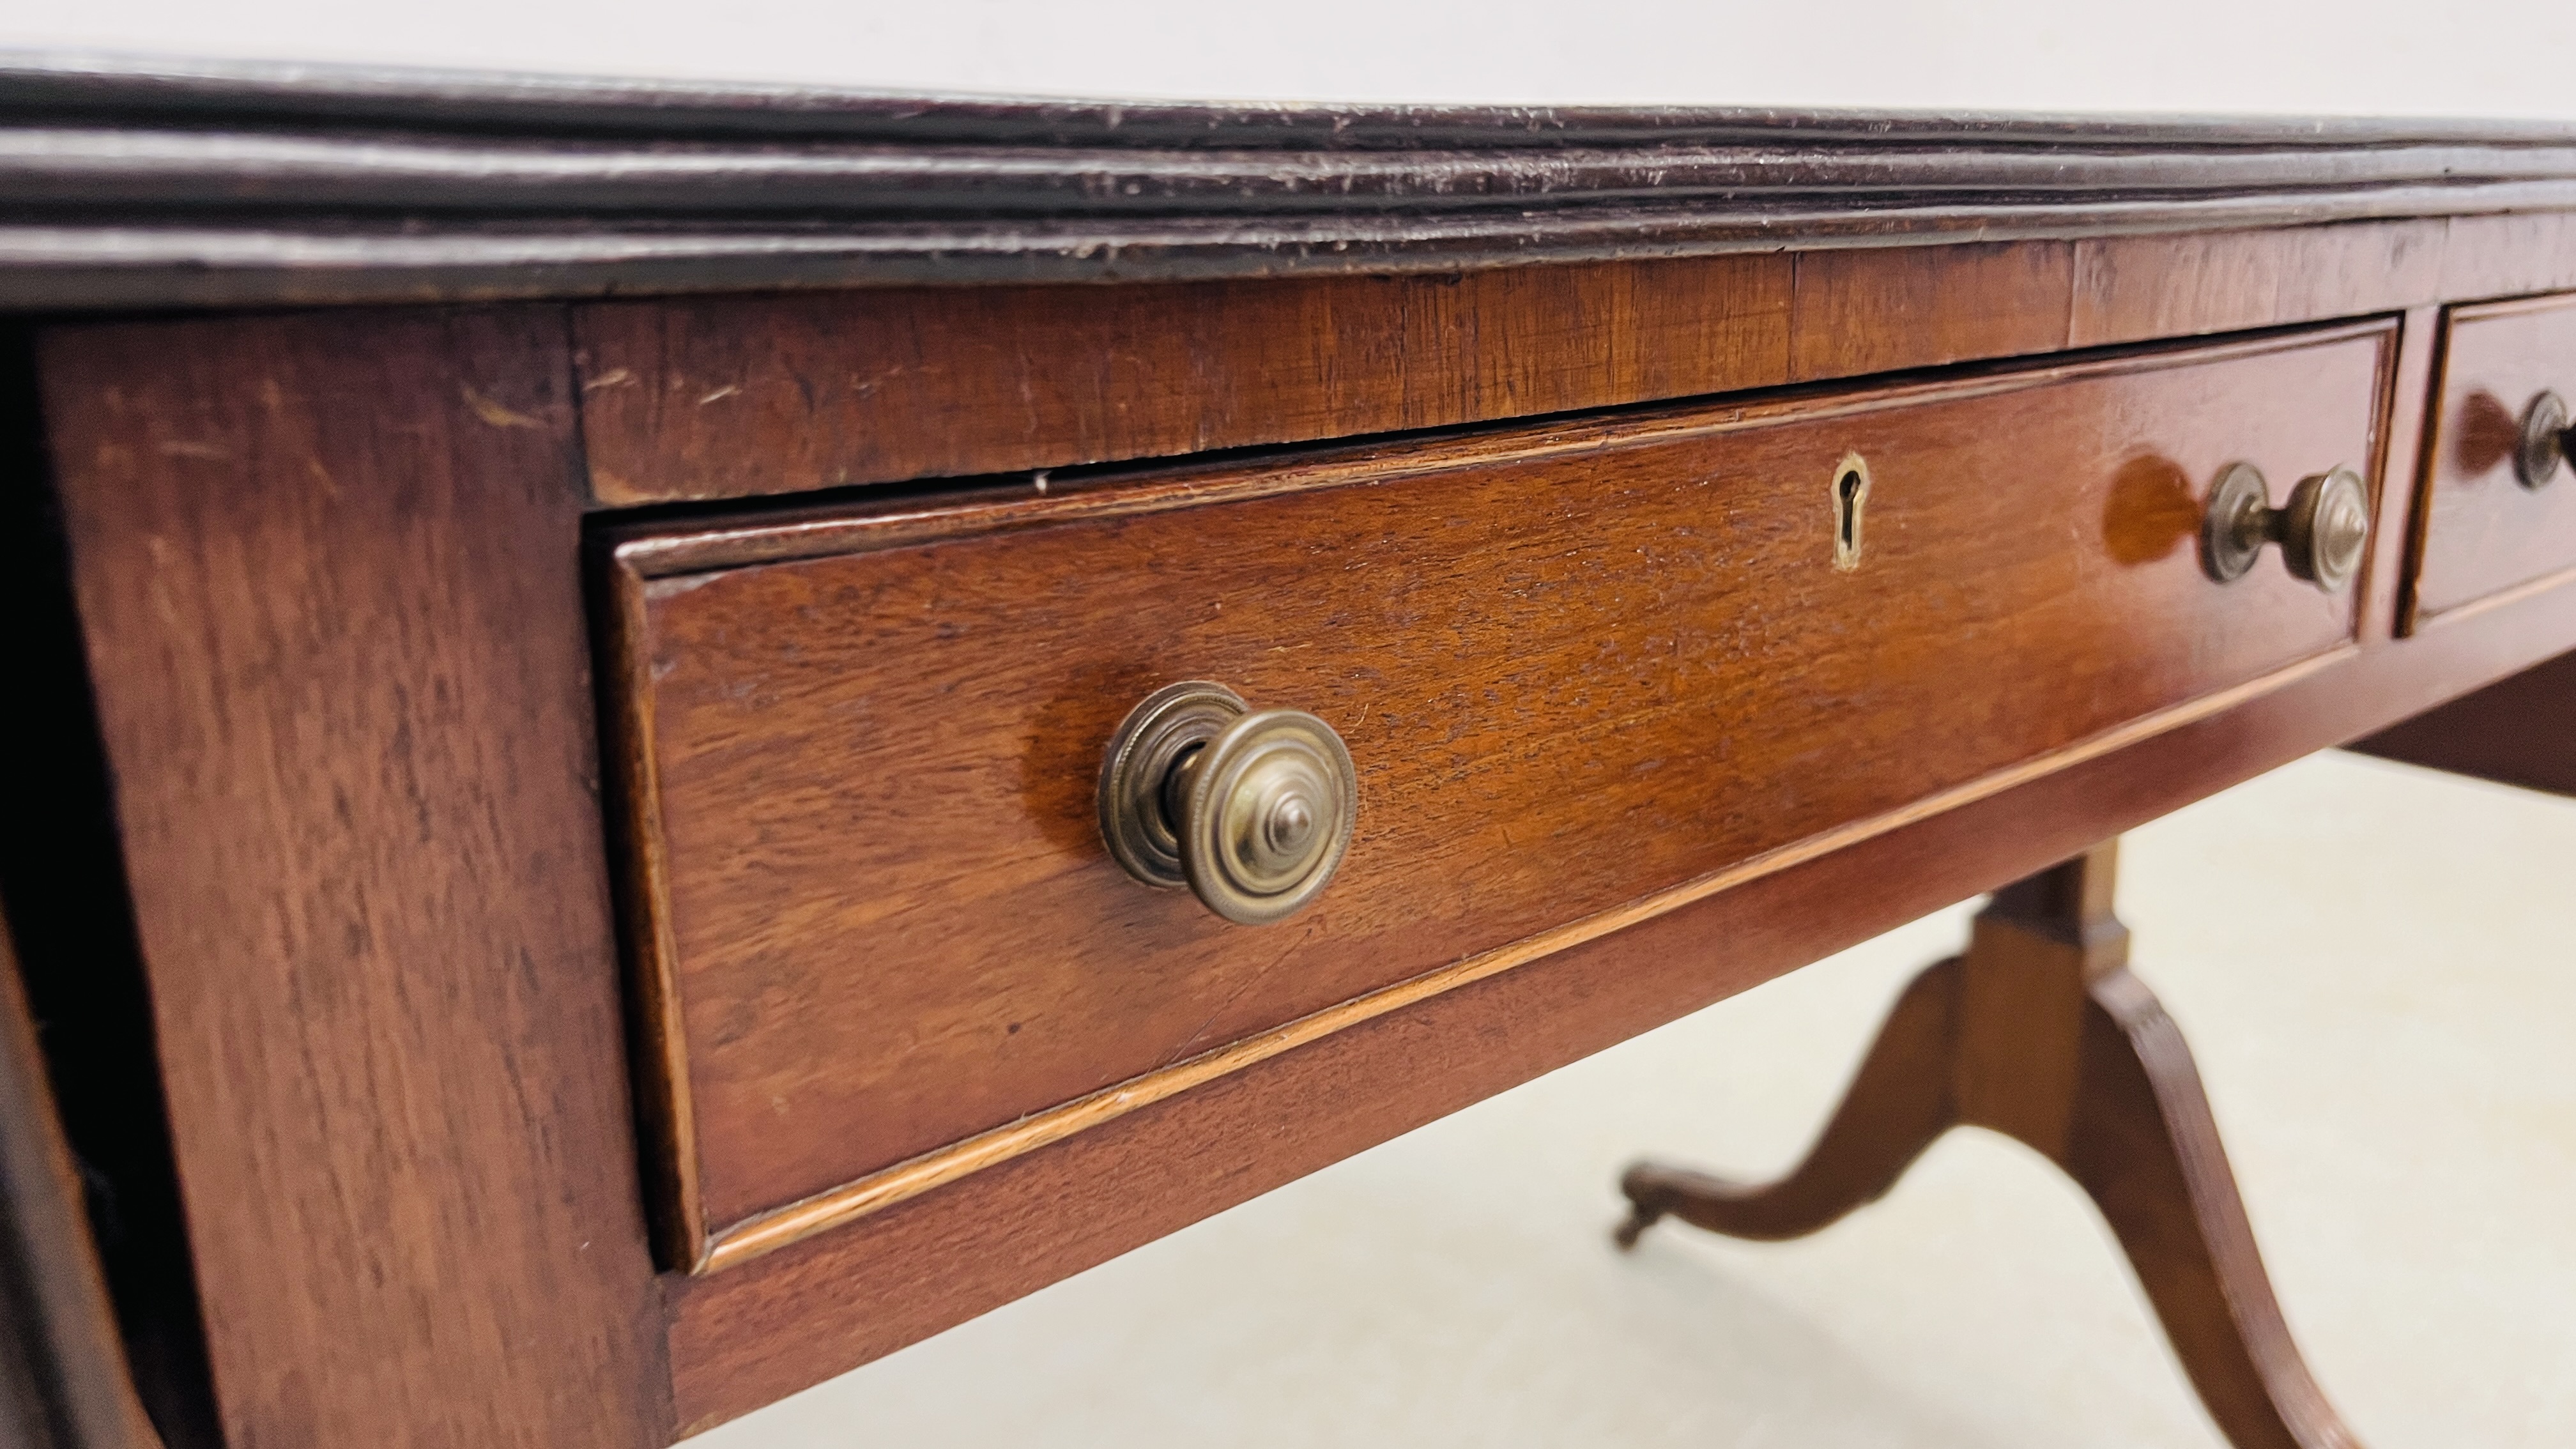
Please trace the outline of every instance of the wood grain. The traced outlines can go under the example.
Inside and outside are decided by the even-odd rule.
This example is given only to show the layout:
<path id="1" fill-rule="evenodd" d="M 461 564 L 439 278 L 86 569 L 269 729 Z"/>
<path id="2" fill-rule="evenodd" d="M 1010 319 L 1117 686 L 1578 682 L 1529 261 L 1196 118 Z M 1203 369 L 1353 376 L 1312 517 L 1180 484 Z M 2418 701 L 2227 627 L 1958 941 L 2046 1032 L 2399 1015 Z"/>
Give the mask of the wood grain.
<path id="1" fill-rule="evenodd" d="M 2454 216 L 2443 219 L 2445 235 L 2438 299 L 2449 302 L 2467 302 L 2576 288 L 2576 213 L 2558 210 L 2537 210 L 2513 215 Z"/>
<path id="2" fill-rule="evenodd" d="M 2266 1272 L 2189 1049 L 2177 1027 L 2139 978 L 2120 968 L 2090 982 L 2080 1041 L 2082 1073 L 2060 1162 L 2098 1206 L 2136 1272 L 2172 1348 L 2216 1425 L 2240 1449 L 2360 1449 L 2360 1442 L 2317 1384 L 2292 1336 Z"/>
<path id="3" fill-rule="evenodd" d="M 2437 300 L 2449 234 L 2445 219 L 2276 230 L 2086 239 L 2073 243 L 2073 304 L 2067 343 L 2080 347 L 2264 327 L 2286 322 L 2412 307 Z"/>
<path id="4" fill-rule="evenodd" d="M 1798 257 L 1790 371 L 1795 380 L 1812 381 L 1962 361 L 2042 353 L 2066 346 L 2073 249 L 2067 242 L 2019 242 L 1920 248 L 1803 252 Z"/>
<path id="5" fill-rule="evenodd" d="M 375 314 L 80 329 L 58 334 L 47 359 L 67 490 L 87 510 L 79 543 L 97 660 L 235 1441 L 653 1443 L 666 1433 L 655 1287 L 644 1275 L 610 1018 L 577 608 L 567 598 L 575 509 L 560 341 L 538 314 Z M 1678 1013 L 2307 750 L 2387 723 L 2576 643 L 2566 598 L 2548 575 L 2485 597 L 2398 649 L 2378 643 L 2400 575 L 2387 528 L 2362 600 L 2358 655 L 2325 660 L 2262 695 L 1340 1031 L 890 1209 L 855 1227 L 703 1280 L 674 1280 L 671 1384 L 691 1425 L 739 1412 Z M 1194 329 L 1236 363 L 1185 382 L 1128 383 L 1157 415 L 1093 429 L 1122 309 L 1194 285 L 1025 289 L 1082 346 L 1047 356 L 1062 412 L 1025 427 L 1000 407 L 885 412 L 921 473 L 970 473 L 980 448 L 1039 469 L 1132 447 L 1284 441 L 1551 412 L 1783 381 L 1799 314 L 1872 324 L 1781 258 L 1731 297 L 1706 259 L 1389 281 L 1320 278 L 1223 284 L 1221 302 L 1157 313 L 1153 327 Z M 2152 251 L 2074 251 L 2067 340 L 2118 341 L 2124 328 L 2176 333 L 2409 308 L 2386 438 L 2392 457 L 2412 456 L 2413 401 L 2426 395 L 2422 259 L 2379 223 L 2340 228 L 2333 244 L 2298 230 L 2138 260 Z M 2576 254 L 2557 215 L 2444 221 L 2435 294 L 2448 299 L 2576 286 Z M 1830 338 L 1810 354 L 1903 368 L 1948 357 L 1985 323 L 1918 317 L 1904 347 Z M 741 458 L 787 455 L 814 424 L 792 410 L 736 434 L 709 435 L 744 496 L 783 486 Z M 950 366 L 980 335 L 925 300 L 919 359 Z M 1315 303 L 1360 344 L 1283 348 Z M 765 308 L 816 299 L 742 297 L 703 305 L 756 335 Z M 1961 282 L 1890 293 L 1972 313 L 1988 305 Z M 588 1224 L 625 1213 L 616 1262 L 590 1260 Z M 1166 330 L 1131 335 L 1159 357 L 1193 357 Z M 994 363 L 976 389 L 1016 386 L 1023 364 Z M 2315 268 L 2264 260 L 2269 236 Z"/>
<path id="6" fill-rule="evenodd" d="M 2576 285 L 2576 250 L 2553 217 L 2428 219 L 2188 235 L 1870 249 L 1518 268 L 1448 275 L 1086 287 L 920 288 L 593 304 L 576 310 L 583 346 L 585 436 L 599 499 L 614 504 L 756 496 L 944 476 L 1030 470 L 1488 421 L 2042 352 L 2393 312 L 2451 298 Z"/>
<path id="7" fill-rule="evenodd" d="M 51 486 L 33 347 L 34 328 L 0 331 L 0 535 L 0 617 L 10 621 L 0 666 L 24 703 L 0 715 L 0 733 L 10 757 L 44 764 L 0 774 L 0 820 L 42 825 L 0 831 L 0 915 L 5 915 L 30 1018 L 36 1023 L 55 1116 L 81 1176 L 87 1230 L 101 1267 L 132 1386 L 170 1449 L 207 1449 L 219 1443 L 205 1348 L 204 1318 L 195 1285 L 142 964 L 74 597 L 58 504 Z"/>
<path id="8" fill-rule="evenodd" d="M 1428 427 L 1779 384 L 1787 377 L 1789 260 L 1765 256 L 1418 276 L 1088 288 L 928 288 L 769 298 L 597 304 L 579 309 L 584 424 L 594 488 L 606 503 L 745 496 L 922 477 L 1028 469 Z"/>
<path id="9" fill-rule="evenodd" d="M 649 694 L 647 837 L 667 894 L 655 929 L 694 1138 L 701 1258 L 759 1217 L 830 1191 L 836 1205 L 796 1216 L 817 1227 L 887 1194 L 844 1184 L 1117 1084 L 1117 1111 L 1168 1088 L 1135 1081 L 1374 990 L 1521 943 L 1676 889 L 1719 889 L 1742 863 L 1959 802 L 2175 708 L 2256 682 L 2349 640 L 2355 610 L 2271 568 L 2223 589 L 2198 571 L 2194 493 L 2227 462 L 2254 458 L 2280 478 L 2375 461 L 2392 332 L 2376 328 L 1804 401 L 1613 420 L 960 507 L 853 513 L 647 532 L 626 546 L 636 644 L 616 688 Z M 1360 764 L 1362 813 L 1349 863 L 1319 906 L 1271 931 L 1224 926 L 1188 896 L 1134 887 L 1099 848 L 1091 794 L 1105 740 L 1135 698 L 1182 676 L 1226 679 L 1254 701 L 1315 709 L 1344 734 Z M 1833 474 L 1857 450 L 1875 472 L 1859 570 L 1833 567 Z M 706 552 L 791 546 L 821 555 L 713 571 Z M 1010 1129 L 1023 1147 L 1057 1135 L 1050 1119 Z M 1962 670 L 1998 688 L 1961 696 Z"/>
<path id="10" fill-rule="evenodd" d="M 2576 487 L 2563 460 L 2554 483 L 2534 490 L 2518 483 L 2513 462 L 2521 417 L 2533 397 L 2546 389 L 2576 399 L 2576 294 L 2451 308 L 2434 410 L 2408 627 L 2420 627 L 2445 612 L 2576 566 Z"/>
<path id="11" fill-rule="evenodd" d="M 2398 360 L 2389 377 L 2389 428 L 2374 491 L 2378 518 L 2385 521 L 2370 542 L 2358 587 L 2366 602 L 2362 613 L 2361 636 L 2366 645 L 2402 636 L 2421 539 L 2425 489 L 2429 486 L 2435 430 L 2429 415 L 2448 324 L 2442 307 L 2427 305 L 2410 308 L 2399 317 Z"/>
<path id="12" fill-rule="evenodd" d="M 240 1445 L 642 1445 L 663 1442 L 668 1423 L 625 1091 L 577 563 L 580 490 L 561 314 L 543 310 L 249 318 L 64 328 L 44 342 L 47 410 L 145 960 L 225 1436 Z"/>
<path id="13" fill-rule="evenodd" d="M 2576 645 L 2576 589 L 2514 600 L 2447 625 L 2437 640 L 2371 645 L 2240 707 L 1684 907 L 1621 932 L 1367 1022 L 863 1221 L 735 1269 L 678 1282 L 673 1296 L 672 1363 L 680 1423 L 703 1428 L 893 1350 L 1499 1091 L 2048 863 L 2320 748 L 2362 735 Z"/>

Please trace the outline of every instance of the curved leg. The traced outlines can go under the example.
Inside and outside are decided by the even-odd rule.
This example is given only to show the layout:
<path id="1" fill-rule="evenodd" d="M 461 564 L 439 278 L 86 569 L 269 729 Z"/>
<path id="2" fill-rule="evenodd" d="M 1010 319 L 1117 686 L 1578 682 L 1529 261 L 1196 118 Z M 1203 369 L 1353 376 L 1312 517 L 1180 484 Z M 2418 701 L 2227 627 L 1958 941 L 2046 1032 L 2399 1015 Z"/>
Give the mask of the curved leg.
<path id="1" fill-rule="evenodd" d="M 2121 969 L 2092 983 L 2076 1108 L 2061 1164 L 2098 1205 L 2129 1259 L 2179 1360 L 2214 1420 L 2237 1449 L 2359 1449 L 2360 1442 L 2325 1398 L 2292 1339 L 2263 1265 L 2191 1055 L 2179 1030 L 2143 984 Z"/>
<path id="2" fill-rule="evenodd" d="M 1804 1160 L 1786 1176 L 1768 1185 L 1745 1185 L 1687 1169 L 1642 1162 L 1628 1169 L 1620 1184 L 1632 1207 L 1615 1235 L 1621 1248 L 1632 1247 L 1641 1233 L 1666 1214 L 1726 1235 L 1766 1240 L 1794 1238 L 1819 1229 L 1883 1195 L 1922 1152 L 1957 1121 L 1952 1101 L 1954 1021 L 1959 999 L 1959 962 L 1950 959 L 1921 972 L 1898 999 L 1837 1110 Z"/>
<path id="3" fill-rule="evenodd" d="M 2258 1252 L 2187 1045 L 2155 999 L 2125 968 L 2126 934 L 2109 910 L 2115 853 L 2109 845 L 1997 893 L 1964 956 L 1929 968 L 1901 996 L 1843 1102 L 1807 1159 L 1776 1183 L 1754 1188 L 1677 1168 L 1640 1163 L 1622 1178 L 1633 1211 L 1617 1233 L 1622 1246 L 1667 1214 L 1730 1236 L 1777 1240 L 1817 1230 L 1885 1192 L 1915 1157 L 1952 1124 L 1981 1125 L 2022 1140 L 2067 1171 L 2097 1204 L 2131 1262 L 2176 1355 L 2216 1423 L 2238 1449 L 2359 1449 L 2359 1442 L 2325 1399 L 2290 1337 Z"/>

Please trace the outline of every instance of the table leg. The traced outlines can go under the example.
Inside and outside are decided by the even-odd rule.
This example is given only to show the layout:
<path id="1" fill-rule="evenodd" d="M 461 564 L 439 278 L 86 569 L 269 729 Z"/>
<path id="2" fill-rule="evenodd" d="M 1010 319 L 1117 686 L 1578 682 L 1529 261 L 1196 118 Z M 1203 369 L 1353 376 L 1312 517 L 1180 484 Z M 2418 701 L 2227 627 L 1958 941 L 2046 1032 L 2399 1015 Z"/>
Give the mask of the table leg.
<path id="1" fill-rule="evenodd" d="M 2289 1334 L 2263 1266 L 2187 1045 L 2152 993 L 2126 970 L 2127 934 L 2111 911 L 2116 841 L 2001 890 L 1977 920 L 1969 950 L 1922 972 L 1901 996 L 1840 1106 L 1804 1162 L 1776 1182 L 1750 1186 L 1686 1169 L 1641 1162 L 1621 1179 L 1633 1210 L 1616 1235 L 1623 1248 L 1666 1215 L 1730 1236 L 1775 1240 L 1811 1233 L 1883 1194 L 1929 1144 L 1954 1125 L 1981 1125 L 2024 1141 L 2073 1177 L 2095 1201 L 2124 1249 L 2173 1348 L 2211 1415 L 2237 1449 L 2358 1449 L 2358 1441 L 2323 1396 Z"/>

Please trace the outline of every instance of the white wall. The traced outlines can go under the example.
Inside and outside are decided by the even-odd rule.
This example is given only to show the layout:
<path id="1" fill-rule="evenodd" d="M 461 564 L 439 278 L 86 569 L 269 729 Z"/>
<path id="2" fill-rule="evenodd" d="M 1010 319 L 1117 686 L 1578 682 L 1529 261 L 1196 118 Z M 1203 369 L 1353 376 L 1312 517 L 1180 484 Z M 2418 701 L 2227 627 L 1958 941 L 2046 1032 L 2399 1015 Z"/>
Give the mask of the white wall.
<path id="1" fill-rule="evenodd" d="M 2453 13 L 2423 0 L 2173 0 L 2116 6 L 2072 0 L 1717 0 L 1481 0 L 1314 0 L 1256 5 L 1205 0 L 922 0 L 838 4 L 825 0 L 416 0 L 403 4 L 313 0 L 0 0 L 0 46 L 307 60 L 345 60 L 643 76 L 794 80 L 889 88 L 1181 98 L 1761 103 L 1938 108 L 2249 111 L 2576 118 L 2576 7 L 2501 0 Z"/>

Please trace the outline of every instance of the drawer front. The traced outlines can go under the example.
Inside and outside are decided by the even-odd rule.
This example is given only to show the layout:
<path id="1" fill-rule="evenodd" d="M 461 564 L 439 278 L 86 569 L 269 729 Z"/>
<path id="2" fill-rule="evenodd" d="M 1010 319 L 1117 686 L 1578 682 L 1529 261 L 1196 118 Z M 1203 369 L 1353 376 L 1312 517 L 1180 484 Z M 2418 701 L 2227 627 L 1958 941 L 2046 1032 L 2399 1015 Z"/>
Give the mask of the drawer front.
<path id="1" fill-rule="evenodd" d="M 2329 596 L 2267 559 L 2234 583 L 2212 583 L 2196 554 L 2201 498 L 2230 463 L 2260 467 L 2279 502 L 2300 477 L 2348 465 L 2375 485 L 2389 332 L 2375 327 L 1751 406 L 1704 406 L 1290 459 L 629 534 L 613 546 L 612 690 L 623 703 L 647 997 L 682 1261 L 716 1267 L 863 1213 L 1334 1028 L 2180 722 L 2289 677 L 2352 638 L 2355 590 Z M 1139 885 L 1102 848 L 1096 798 L 1104 748 L 1133 704 L 1176 679 L 1220 680 L 1253 704 L 1311 710 L 1346 740 L 1358 776 L 1358 824 L 1340 873 L 1304 912 L 1262 927 L 1227 924 L 1187 892 Z"/>
<path id="2" fill-rule="evenodd" d="M 2540 487 L 2527 486 L 2517 462 L 2524 422 L 2540 395 L 2553 391 L 2576 409 L 2576 293 L 2552 297 L 2452 308 L 2448 315 L 2418 566 L 2412 592 L 2413 614 L 2419 621 L 2576 567 L 2576 482 L 2562 456 Z"/>

